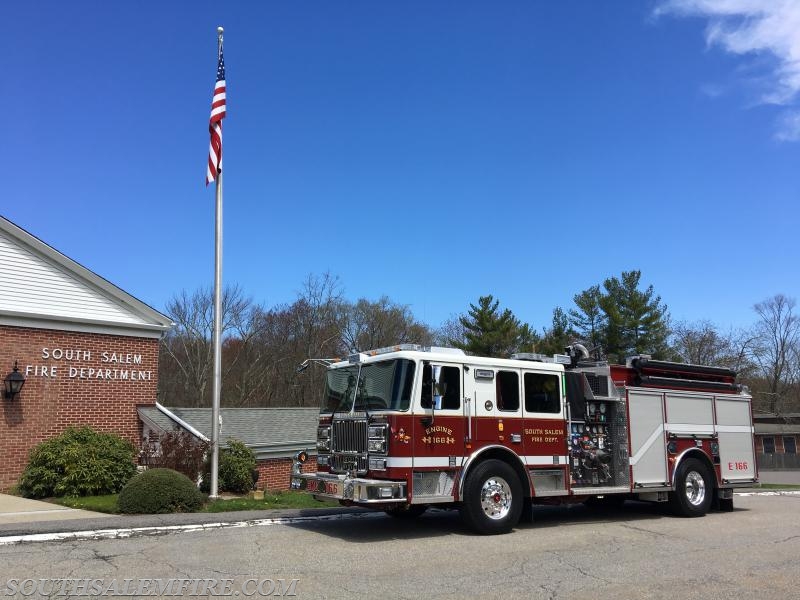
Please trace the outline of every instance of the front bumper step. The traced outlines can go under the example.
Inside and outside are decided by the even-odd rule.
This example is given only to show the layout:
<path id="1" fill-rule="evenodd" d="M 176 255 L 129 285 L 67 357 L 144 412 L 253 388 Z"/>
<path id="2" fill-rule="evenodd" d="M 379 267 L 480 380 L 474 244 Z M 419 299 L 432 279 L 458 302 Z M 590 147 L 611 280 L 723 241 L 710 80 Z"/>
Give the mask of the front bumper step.
<path id="1" fill-rule="evenodd" d="M 407 486 L 405 481 L 368 479 L 347 477 L 346 475 L 338 475 L 323 473 L 304 473 L 291 475 L 291 489 L 303 491 L 322 497 L 368 504 L 393 503 L 407 500 Z"/>

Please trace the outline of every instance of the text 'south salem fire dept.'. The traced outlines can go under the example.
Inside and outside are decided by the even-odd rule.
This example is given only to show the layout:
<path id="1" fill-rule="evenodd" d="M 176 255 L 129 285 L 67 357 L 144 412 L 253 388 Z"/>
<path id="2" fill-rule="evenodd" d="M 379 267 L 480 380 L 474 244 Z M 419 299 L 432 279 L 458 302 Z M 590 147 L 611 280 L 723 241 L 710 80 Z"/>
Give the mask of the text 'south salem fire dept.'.
<path id="1" fill-rule="evenodd" d="M 328 365 L 317 437 L 317 473 L 303 473 L 300 464 L 307 454 L 297 456 L 291 487 L 348 504 L 376 507 L 396 516 L 416 516 L 430 506 L 458 508 L 468 526 L 481 533 L 503 533 L 512 529 L 532 503 L 620 503 L 627 498 L 670 502 L 677 514 L 702 517 L 712 506 L 731 511 L 734 487 L 753 484 L 757 480 L 750 397 L 735 381 L 735 373 L 729 369 L 659 361 L 646 356 L 631 357 L 624 366 L 589 360 L 585 347 L 575 344 L 563 355 L 520 354 L 508 359 L 474 357 L 455 349 L 402 345 L 356 354 Z"/>

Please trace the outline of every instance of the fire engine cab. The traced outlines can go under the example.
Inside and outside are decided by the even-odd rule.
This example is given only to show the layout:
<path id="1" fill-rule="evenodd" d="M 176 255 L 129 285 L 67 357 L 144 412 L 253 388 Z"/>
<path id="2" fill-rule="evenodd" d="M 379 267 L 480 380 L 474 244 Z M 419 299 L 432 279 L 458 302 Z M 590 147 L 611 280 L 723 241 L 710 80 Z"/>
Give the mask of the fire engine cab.
<path id="1" fill-rule="evenodd" d="M 750 397 L 735 382 L 735 372 L 724 368 L 658 361 L 646 356 L 630 357 L 623 366 L 590 360 L 584 347 L 574 343 L 564 355 L 519 354 L 509 359 L 469 356 L 457 349 L 402 345 L 355 354 L 328 365 L 317 436 L 316 472 L 304 472 L 300 463 L 308 454 L 297 454 L 290 487 L 347 504 L 377 508 L 399 517 L 419 515 L 430 506 L 458 508 L 467 525 L 481 534 L 508 533 L 532 503 L 620 503 L 628 498 L 671 503 L 674 512 L 687 517 L 703 516 L 713 504 L 723 510 L 733 510 L 733 488 L 757 482 Z"/>

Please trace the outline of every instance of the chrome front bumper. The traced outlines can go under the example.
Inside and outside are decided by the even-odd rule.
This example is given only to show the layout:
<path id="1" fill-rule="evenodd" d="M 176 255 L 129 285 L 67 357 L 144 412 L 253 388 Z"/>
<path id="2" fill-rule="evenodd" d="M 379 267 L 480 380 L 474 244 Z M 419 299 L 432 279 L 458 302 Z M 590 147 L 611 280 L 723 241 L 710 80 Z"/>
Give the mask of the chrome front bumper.
<path id="1" fill-rule="evenodd" d="M 339 475 L 324 473 L 294 473 L 291 477 L 291 489 L 308 492 L 317 496 L 360 503 L 394 503 L 407 500 L 407 486 L 405 481 L 379 480 L 347 477 L 346 475 Z"/>

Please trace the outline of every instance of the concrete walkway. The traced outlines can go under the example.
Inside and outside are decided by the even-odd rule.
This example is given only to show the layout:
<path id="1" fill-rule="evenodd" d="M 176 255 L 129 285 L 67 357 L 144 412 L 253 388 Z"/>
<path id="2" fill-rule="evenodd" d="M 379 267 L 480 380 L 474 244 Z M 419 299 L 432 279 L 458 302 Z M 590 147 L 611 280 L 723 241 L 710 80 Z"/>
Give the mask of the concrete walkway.
<path id="1" fill-rule="evenodd" d="M 70 520 L 86 518 L 108 517 L 110 515 L 88 511 L 70 508 L 46 502 L 28 499 L 10 495 L 0 494 L 0 525 L 14 523 Z"/>

